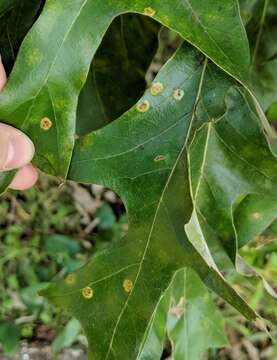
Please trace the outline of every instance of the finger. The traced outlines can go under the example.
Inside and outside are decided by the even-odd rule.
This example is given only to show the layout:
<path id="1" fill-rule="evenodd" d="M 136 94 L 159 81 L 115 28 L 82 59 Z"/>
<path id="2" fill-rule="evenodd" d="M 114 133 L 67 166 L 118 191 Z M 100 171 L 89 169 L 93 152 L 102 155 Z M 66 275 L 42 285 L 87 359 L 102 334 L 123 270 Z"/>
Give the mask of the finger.
<path id="1" fill-rule="evenodd" d="M 30 188 L 35 185 L 38 179 L 38 172 L 36 168 L 29 164 L 18 170 L 18 171 L 14 179 L 10 185 L 10 188 L 16 190 L 25 190 Z"/>
<path id="2" fill-rule="evenodd" d="M 29 163 L 33 159 L 35 149 L 33 144 L 29 138 L 23 133 L 15 128 L 5 124 L 0 123 L 0 171 L 6 171 L 22 167 Z"/>
<path id="3" fill-rule="evenodd" d="M 18 130 L 10 126 L 4 124 L 0 124 L 0 171 L 5 171 L 13 169 L 22 167 L 27 164 L 32 160 L 34 153 L 34 147 L 32 143 L 27 136 Z M 0 55 L 0 90 L 2 90 L 7 80 L 6 74 Z"/>
<path id="4" fill-rule="evenodd" d="M 1 55 L 0 58 L 0 90 L 2 90 L 7 81 L 6 73 L 2 62 Z"/>

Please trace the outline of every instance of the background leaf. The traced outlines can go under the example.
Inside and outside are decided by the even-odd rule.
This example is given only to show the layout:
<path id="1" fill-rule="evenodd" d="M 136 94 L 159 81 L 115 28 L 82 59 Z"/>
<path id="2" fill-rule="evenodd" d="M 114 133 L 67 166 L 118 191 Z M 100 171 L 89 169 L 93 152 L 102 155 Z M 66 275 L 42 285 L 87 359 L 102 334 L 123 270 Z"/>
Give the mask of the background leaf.
<path id="1" fill-rule="evenodd" d="M 55 353 L 59 352 L 63 348 L 72 346 L 72 344 L 76 341 L 81 329 L 79 322 L 75 319 L 73 319 L 68 322 L 63 330 L 55 339 L 52 345 L 53 352 Z"/>
<path id="2" fill-rule="evenodd" d="M 273 103 L 277 102 L 277 95 L 276 91 L 277 85 L 277 16 L 277 6 L 276 2 L 267 0 L 258 1 L 240 0 L 242 11 L 251 48 L 251 65 L 250 69 L 251 81 L 251 85 L 260 103 L 265 111 L 267 111 Z"/>
<path id="3" fill-rule="evenodd" d="M 76 127 L 76 134 L 83 135 L 104 126 L 118 117 L 136 103 L 145 91 L 146 87 L 145 75 L 148 68 L 157 49 L 159 24 L 150 18 L 135 14 L 126 14 L 116 18 L 110 26 L 92 62 L 87 80 L 80 95 L 78 105 Z"/>
<path id="4" fill-rule="evenodd" d="M 40 14 L 45 1 L 43 0 L 10 0 L 6 1 L 1 1 L 0 8 L 0 15 L 1 19 L 0 30 L 0 45 L 2 61 L 4 62 L 5 70 L 10 73 L 15 62 L 16 57 L 20 47 L 21 43 L 33 24 L 37 19 Z"/>
<path id="5" fill-rule="evenodd" d="M 227 109 L 224 115 L 216 120 L 212 120 L 200 129 L 191 145 L 189 154 L 191 183 L 194 201 L 198 216 L 203 218 L 218 233 L 225 248 L 231 259 L 235 262 L 236 252 L 236 244 L 233 223 L 233 207 L 238 199 L 250 193 L 256 193 L 266 195 L 271 194 L 272 199 L 276 199 L 277 162 L 275 157 L 272 153 L 263 132 L 259 119 L 252 111 L 242 95 L 237 90 L 233 89 L 228 92 L 225 100 Z"/>
<path id="6" fill-rule="evenodd" d="M 20 331 L 20 327 L 10 322 L 2 322 L 1 320 L 0 325 L 0 341 L 2 345 L 5 352 L 10 355 L 15 354 L 18 348 L 21 334 Z"/>
<path id="7" fill-rule="evenodd" d="M 207 290 L 195 272 L 189 269 L 178 271 L 174 279 L 175 284 L 172 290 L 172 302 L 167 325 L 169 338 L 171 339 L 173 350 L 173 356 L 176 360 L 179 359 L 187 360 L 200 359 L 206 349 L 216 347 L 221 347 L 227 344 L 227 340 L 224 334 L 223 318 L 216 308 Z"/>
<path id="8" fill-rule="evenodd" d="M 277 216 L 277 203 L 276 199 L 269 196 L 260 196 L 253 194 L 247 196 L 240 204 L 236 209 L 234 215 L 234 220 L 237 233 L 238 241 L 238 246 L 241 247 L 245 245 L 259 235 L 265 230 L 273 223 Z"/>
<path id="9" fill-rule="evenodd" d="M 159 359 L 161 355 L 166 336 L 166 330 L 171 343 L 172 351 L 172 355 L 173 359 L 192 360 L 200 359 L 203 354 L 208 348 L 221 347 L 227 344 L 227 340 L 224 334 L 223 318 L 217 309 L 208 291 L 194 271 L 190 269 L 181 269 L 175 275 L 169 287 L 163 296 L 155 312 L 149 333 L 142 351 L 139 360 Z"/>

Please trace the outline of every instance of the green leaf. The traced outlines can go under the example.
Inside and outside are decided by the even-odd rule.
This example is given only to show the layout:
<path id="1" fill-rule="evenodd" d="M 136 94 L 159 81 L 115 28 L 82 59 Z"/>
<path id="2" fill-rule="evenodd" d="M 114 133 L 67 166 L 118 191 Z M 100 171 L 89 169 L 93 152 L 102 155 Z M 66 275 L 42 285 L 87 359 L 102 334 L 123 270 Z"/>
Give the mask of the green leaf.
<path id="1" fill-rule="evenodd" d="M 212 119 L 198 131 L 190 147 L 189 156 L 189 162 L 192 192 L 197 215 L 206 221 L 219 235 L 226 251 L 235 263 L 237 244 L 233 221 L 233 208 L 238 200 L 248 194 L 253 193 L 271 197 L 276 203 L 277 197 L 276 189 L 277 179 L 277 163 L 276 158 L 272 153 L 265 137 L 259 119 L 252 111 L 239 89 L 233 88 L 227 92 L 225 100 L 227 111 L 218 119 Z"/>
<path id="2" fill-rule="evenodd" d="M 261 280 L 263 284 L 264 289 L 266 290 L 268 294 L 277 300 L 277 293 L 274 288 L 261 273 L 251 266 L 246 262 L 244 260 L 242 257 L 238 256 L 238 262 L 237 260 L 238 266 L 238 271 L 245 276 L 247 276 L 254 279 L 258 287 L 258 281 L 256 280 Z"/>
<path id="3" fill-rule="evenodd" d="M 181 269 L 176 273 L 170 286 L 166 291 L 161 300 L 157 308 L 143 349 L 138 360 L 150 360 L 160 358 L 165 340 L 166 330 L 171 342 L 172 350 L 172 357 L 177 360 L 195 360 L 200 359 L 203 353 L 210 348 L 222 347 L 228 343 L 224 333 L 224 325 L 222 316 L 215 306 L 209 293 L 195 272 L 190 269 Z"/>
<path id="4" fill-rule="evenodd" d="M 77 112 L 76 131 L 77 135 L 83 135 L 104 126 L 118 117 L 136 103 L 136 102 L 142 95 L 146 88 L 145 74 L 154 55 L 157 49 L 157 35 L 160 27 L 158 23 L 154 21 L 150 18 L 135 14 L 125 14 L 115 19 L 109 28 L 103 39 L 100 47 L 96 53 L 91 66 L 87 80 L 80 95 Z M 137 42 L 137 46 L 133 45 Z"/>
<path id="5" fill-rule="evenodd" d="M 98 226 L 100 230 L 108 230 L 112 228 L 115 224 L 116 222 L 116 218 L 111 207 L 107 204 L 104 204 L 103 206 L 96 210 L 96 216 L 100 221 Z"/>
<path id="6" fill-rule="evenodd" d="M 168 314 L 170 306 L 172 289 L 174 285 L 174 278 L 172 282 L 161 298 L 153 314 L 150 322 L 149 322 L 147 331 L 146 331 L 144 340 L 143 340 L 140 348 L 140 352 L 136 359 L 140 360 L 155 359 L 160 359 L 164 348 L 165 340 L 167 336 L 167 324 Z"/>
<path id="7" fill-rule="evenodd" d="M 41 291 L 50 285 L 47 283 L 40 283 L 36 282 L 36 284 L 28 287 L 23 288 L 20 292 L 20 296 L 25 304 L 32 310 L 30 311 L 36 311 L 36 310 L 41 308 L 44 299 L 42 297 L 38 296 L 38 292 Z"/>
<path id="8" fill-rule="evenodd" d="M 155 82 L 163 84 L 164 91 L 154 97 L 149 90 L 135 107 L 108 126 L 78 140 L 73 156 L 69 176 L 71 180 L 89 183 L 98 183 L 114 189 L 123 200 L 128 212 L 129 230 L 126 238 L 112 247 L 94 256 L 90 263 L 63 281 L 59 281 L 42 293 L 52 301 L 72 313 L 81 323 L 88 337 L 91 356 L 95 359 L 136 358 L 139 352 L 139 347 L 145 336 L 153 313 L 163 293 L 168 286 L 176 270 L 185 267 L 192 267 L 207 286 L 232 304 L 251 320 L 257 316 L 227 283 L 217 269 L 210 266 L 199 254 L 186 236 L 184 225 L 189 221 L 192 210 L 192 202 L 190 197 L 187 156 L 187 148 L 196 128 L 206 121 L 229 113 L 225 106 L 230 106 L 230 101 L 224 101 L 226 96 L 235 93 L 241 100 L 246 101 L 234 86 L 234 82 L 220 71 L 197 51 L 185 44 L 160 72 Z M 206 105 L 206 111 L 201 118 L 201 111 Z M 239 103 L 243 111 L 244 103 Z"/>
<path id="9" fill-rule="evenodd" d="M 51 254 L 64 253 L 71 255 L 77 254 L 80 250 L 80 244 L 77 240 L 67 236 L 58 234 L 54 234 L 52 235 L 48 235 L 44 237 L 45 250 Z"/>
<path id="10" fill-rule="evenodd" d="M 101 184 L 115 190 L 121 197 L 128 212 L 129 228 L 127 236 L 112 246 L 94 256 L 89 264 L 41 292 L 53 302 L 68 311 L 80 321 L 88 338 L 91 359 L 138 358 L 163 295 L 176 272 L 184 267 L 193 269 L 207 286 L 251 320 L 258 316 L 226 281 L 219 270 L 212 250 L 215 242 L 235 262 L 238 241 L 236 227 L 240 228 L 239 219 L 233 215 L 249 194 L 255 194 L 260 198 L 266 195 L 276 199 L 276 159 L 270 151 L 258 117 L 244 94 L 245 90 L 227 73 L 242 83 L 246 83 L 249 62 L 248 45 L 236 1 L 226 0 L 223 7 L 221 0 L 178 0 L 171 2 L 121 0 L 117 1 L 83 0 L 67 1 L 48 0 L 42 14 L 24 41 L 15 66 L 6 88 L 0 96 L 0 117 L 29 134 L 37 148 L 35 162 L 43 171 L 76 181 Z M 161 71 L 153 85 L 160 88 L 155 95 L 152 86 L 134 108 L 120 116 L 130 104 L 125 97 L 130 78 L 122 88 L 122 93 L 101 83 L 101 73 L 97 77 L 97 90 L 110 115 L 107 122 L 120 115 L 114 122 L 77 140 L 75 130 L 81 129 L 83 134 L 104 124 L 96 107 L 93 126 L 82 111 L 77 121 L 78 98 L 91 70 L 87 86 L 91 85 L 91 76 L 95 78 L 96 63 L 91 63 L 113 19 L 129 12 L 145 14 L 176 31 L 195 48 L 185 44 Z M 85 88 L 86 100 L 78 104 L 83 109 L 91 111 L 89 98 L 96 88 Z M 173 324 L 169 331 L 174 340 L 180 322 Z M 106 63 L 111 55 L 108 45 L 103 45 L 104 56 Z M 106 90 L 117 92 L 120 99 L 120 108 L 111 95 Z M 165 329 L 161 329 L 154 341 L 158 343 Z M 134 61 L 140 52 L 138 51 L 127 59 Z M 129 93 L 133 102 L 138 94 Z M 208 346 L 203 340 L 201 352 Z M 187 284 L 194 292 L 193 283 Z M 206 307 L 200 303 L 202 310 L 206 312 Z M 176 300 L 181 296 L 178 289 Z M 115 29 L 110 36 L 118 34 Z"/>
<path id="11" fill-rule="evenodd" d="M 76 342 L 77 338 L 80 333 L 81 329 L 80 323 L 75 319 L 73 319 L 68 322 L 63 330 L 55 339 L 52 345 L 52 349 L 55 354 L 64 348 L 72 346 L 74 342 Z"/>
<path id="12" fill-rule="evenodd" d="M 0 342 L 2 345 L 3 349 L 5 353 L 11 355 L 15 354 L 18 348 L 21 334 L 20 329 L 20 327 L 10 322 L 0 322 Z"/>
<path id="13" fill-rule="evenodd" d="M 224 325 L 222 316 L 217 309 L 212 300 L 209 293 L 194 271 L 187 269 L 179 271 L 174 280 L 175 282 L 172 293 L 172 298 L 173 302 L 169 313 L 168 326 L 168 334 L 173 346 L 173 359 L 193 360 L 200 359 L 202 354 L 209 348 L 221 347 L 228 344 L 227 340 L 224 334 Z"/>
<path id="14" fill-rule="evenodd" d="M 15 2 L 17 1 L 15 0 L 2 0 L 0 4 L 0 16 L 2 17 L 6 11 L 7 11 L 13 7 Z"/>
<path id="15" fill-rule="evenodd" d="M 237 233 L 238 241 L 238 246 L 241 247 L 245 245 L 259 235 L 273 223 L 277 216 L 277 203 L 276 199 L 269 196 L 263 196 L 263 197 L 253 194 L 247 196 L 241 203 L 235 211 L 234 216 L 234 221 Z"/>
<path id="16" fill-rule="evenodd" d="M 0 172 L 0 195 L 2 195 L 6 190 L 8 186 L 9 186 L 13 179 L 15 175 L 15 172 L 13 171 L 11 172 Z"/>
<path id="17" fill-rule="evenodd" d="M 275 101 L 268 110 L 267 115 L 270 121 L 276 121 L 277 119 L 277 101 Z"/>
<path id="18" fill-rule="evenodd" d="M 195 45 L 223 69 L 242 81 L 248 77 L 249 55 L 247 39 L 235 0 L 226 0 L 223 7 L 221 0 L 209 0 L 204 3 L 199 0 L 177 0 L 173 7 L 171 1 L 143 0 L 139 2 L 133 0 L 105 1 L 86 0 L 64 1 L 54 0 L 47 1 L 42 14 L 23 42 L 17 61 L 7 86 L 0 96 L 0 117 L 28 134 L 36 145 L 35 164 L 43 171 L 65 178 L 68 172 L 75 140 L 76 112 L 79 94 L 86 80 L 91 62 L 110 24 L 115 17 L 127 12 L 135 12 L 151 16 L 161 23 L 180 33 L 184 39 Z"/>
<path id="19" fill-rule="evenodd" d="M 277 24 L 277 6 L 276 2 L 268 0 L 256 0 L 252 1 L 246 0 L 241 1 L 242 13 L 243 13 L 251 49 L 251 65 L 250 69 L 251 77 L 251 86 L 260 103 L 266 112 L 272 104 L 277 101 Z"/>
<path id="20" fill-rule="evenodd" d="M 4 62 L 5 68 L 8 73 L 12 70 L 19 48 L 24 38 L 39 15 L 44 1 L 42 0 L 9 0 L 7 1 L 1 1 L 0 8 L 0 15 L 1 19 L 0 28 L 0 45 L 2 61 Z"/>

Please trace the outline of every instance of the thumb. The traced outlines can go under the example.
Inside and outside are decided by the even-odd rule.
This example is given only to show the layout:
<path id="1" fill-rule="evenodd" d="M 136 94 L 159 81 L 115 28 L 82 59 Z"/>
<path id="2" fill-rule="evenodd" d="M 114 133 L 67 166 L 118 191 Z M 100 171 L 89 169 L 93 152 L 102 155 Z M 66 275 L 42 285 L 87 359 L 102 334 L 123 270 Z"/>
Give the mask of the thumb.
<path id="1" fill-rule="evenodd" d="M 0 90 L 2 90 L 7 80 L 6 73 L 2 62 L 1 55 L 0 56 Z"/>
<path id="2" fill-rule="evenodd" d="M 6 171 L 15 169 L 23 167 L 31 161 L 34 155 L 34 146 L 30 139 L 24 134 L 20 131 L 8 125 L 0 123 L 0 171 Z"/>
<path id="3" fill-rule="evenodd" d="M 6 171 L 11 170 L 22 167 L 27 164 L 32 160 L 34 153 L 34 146 L 28 137 L 20 131 L 8 125 L 0 123 L 0 171 Z M 7 80 L 5 71 L 0 56 L 0 90 L 3 88 Z"/>

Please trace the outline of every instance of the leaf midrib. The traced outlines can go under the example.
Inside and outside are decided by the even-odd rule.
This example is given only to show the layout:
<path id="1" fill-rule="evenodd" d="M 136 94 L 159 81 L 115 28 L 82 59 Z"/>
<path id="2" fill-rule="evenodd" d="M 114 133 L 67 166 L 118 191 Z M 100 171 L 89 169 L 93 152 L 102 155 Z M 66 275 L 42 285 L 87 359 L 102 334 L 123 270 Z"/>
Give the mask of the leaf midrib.
<path id="1" fill-rule="evenodd" d="M 187 142 L 189 138 L 192 127 L 193 119 L 194 121 L 196 107 L 201 95 L 202 88 L 208 61 L 206 57 L 204 62 L 197 93 L 195 101 L 193 107 L 190 123 L 183 147 L 181 149 L 177 158 L 169 175 L 157 205 L 157 208 L 155 212 L 153 220 L 143 254 L 140 261 L 136 277 L 134 281 L 134 285 L 123 306 L 116 323 L 114 329 L 108 349 L 105 358 L 107 360 L 112 349 L 113 341 L 118 327 L 121 319 L 128 305 L 130 299 L 136 286 L 137 281 L 138 281 L 147 252 L 149 248 L 150 241 L 153 233 L 157 217 L 161 206 L 163 202 L 163 198 L 173 176 L 177 166 L 183 154 L 187 147 Z M 140 352 L 136 358 L 137 360 L 140 355 Z"/>

